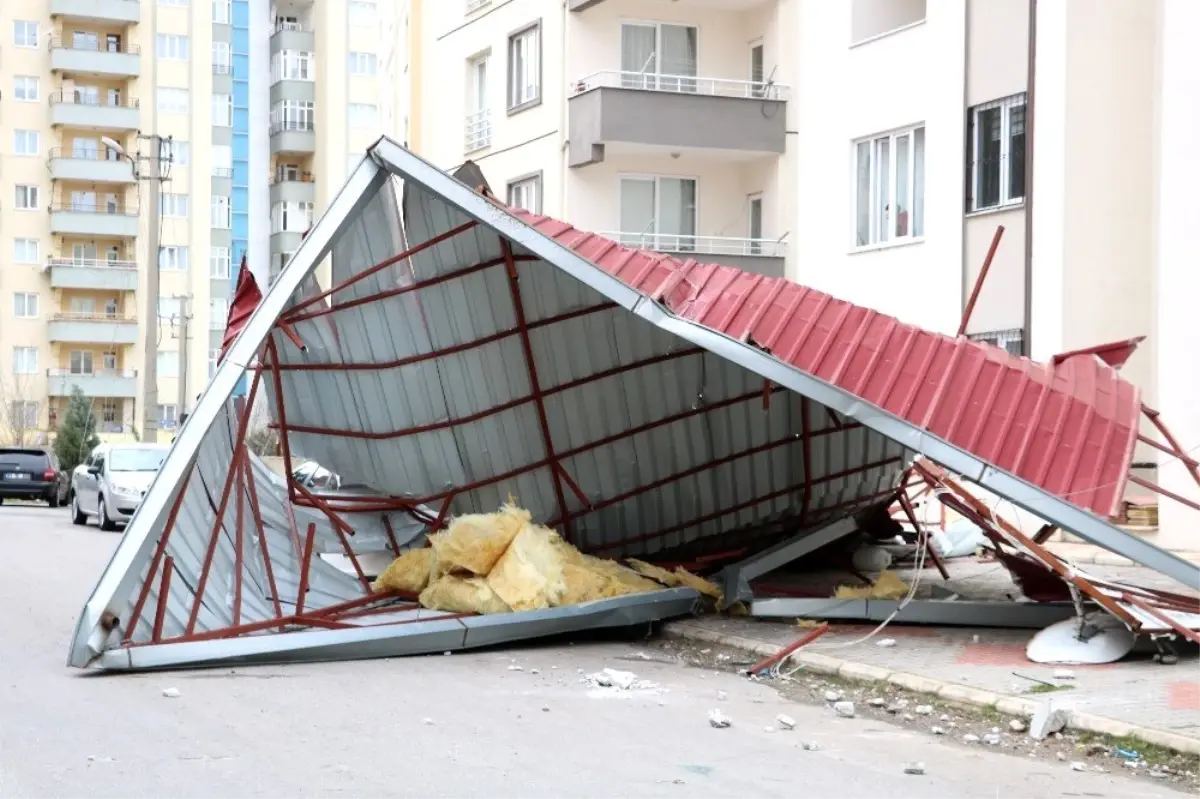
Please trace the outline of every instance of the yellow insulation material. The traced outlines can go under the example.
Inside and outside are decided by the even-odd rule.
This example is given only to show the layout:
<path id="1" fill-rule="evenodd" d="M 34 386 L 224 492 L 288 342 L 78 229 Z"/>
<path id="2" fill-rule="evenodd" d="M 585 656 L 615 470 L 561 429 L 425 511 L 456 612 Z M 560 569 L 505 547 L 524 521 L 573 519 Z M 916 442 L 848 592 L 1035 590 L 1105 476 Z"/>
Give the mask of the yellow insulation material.
<path id="1" fill-rule="evenodd" d="M 510 503 L 505 505 L 496 513 L 466 515 L 452 519 L 446 531 L 429 535 L 429 541 L 437 556 L 434 577 L 457 571 L 464 571 L 480 576 L 488 575 L 522 528 L 530 524 L 532 518 L 529 512 Z"/>
<path id="2" fill-rule="evenodd" d="M 379 575 L 372 585 L 373 591 L 395 591 L 418 594 L 426 588 L 429 582 L 435 554 L 433 549 L 422 547 L 407 550 L 391 563 L 383 573 Z"/>
<path id="3" fill-rule="evenodd" d="M 900 599 L 906 596 L 911 588 L 905 583 L 893 572 L 886 571 L 881 573 L 873 585 L 861 586 L 842 585 L 836 589 L 835 598 L 844 599 Z"/>
<path id="4" fill-rule="evenodd" d="M 673 572 L 643 561 L 630 558 L 626 562 L 639 573 L 670 587 L 682 585 L 691 588 L 720 602 L 723 597 L 723 592 L 718 586 L 711 582 L 695 575 L 681 567 L 677 567 Z"/>
<path id="5" fill-rule="evenodd" d="M 463 577 L 452 575 L 445 575 L 432 582 L 419 596 L 419 604 L 426 608 L 456 613 L 496 614 L 510 612 L 510 607 L 498 597 L 484 577 Z"/>
<path id="6" fill-rule="evenodd" d="M 487 576 L 488 583 L 498 596 L 514 610 L 530 610 L 556 606 L 567 591 L 564 573 L 567 557 L 566 547 L 556 532 L 542 526 L 526 524 L 516 535 Z"/>
<path id="7" fill-rule="evenodd" d="M 569 557 L 564 567 L 564 574 L 567 590 L 558 602 L 560 606 L 574 604 L 637 593 L 661 590 L 662 586 L 614 562 L 579 553 L 568 545 L 564 544 L 576 557 Z"/>

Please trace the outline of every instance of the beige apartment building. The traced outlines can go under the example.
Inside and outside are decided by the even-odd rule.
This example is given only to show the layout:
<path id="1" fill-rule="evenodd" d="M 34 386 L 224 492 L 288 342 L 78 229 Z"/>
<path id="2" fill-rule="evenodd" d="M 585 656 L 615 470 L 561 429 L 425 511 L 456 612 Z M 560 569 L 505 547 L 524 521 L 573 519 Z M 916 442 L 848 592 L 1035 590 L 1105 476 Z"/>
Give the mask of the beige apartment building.
<path id="1" fill-rule="evenodd" d="M 1006 228 L 967 333 L 1039 358 L 1146 334 L 1147 339 L 1123 368 L 1150 406 L 1163 411 L 1184 448 L 1200 451 L 1200 329 L 1190 317 L 1200 293 L 1195 247 L 1186 236 L 1184 187 L 1199 179 L 1200 161 L 1186 142 L 1200 114 L 1200 53 L 1182 40 L 1200 21 L 1200 4 L 1190 0 L 565 0 L 409 0 L 409 143 L 417 152 L 448 170 L 468 159 L 478 163 L 493 190 L 510 203 L 637 245 L 796 280 L 934 330 L 954 333 L 997 226 Z M 1200 492 L 1182 464 L 1145 446 L 1136 474 L 1195 500 Z M 1178 503 L 1162 504 L 1162 543 L 1184 545 L 1192 528 Z"/>
<path id="2" fill-rule="evenodd" d="M 237 268 L 243 253 L 262 284 L 271 278 L 342 183 L 350 166 L 381 132 L 398 132 L 403 19 L 399 0 L 338 2 L 238 0 L 26 0 L 0 3 L 0 400 L 0 440 L 30 443 L 51 438 L 72 388 L 78 387 L 89 397 L 104 440 L 130 439 L 147 429 L 147 410 L 165 440 L 214 372 Z M 156 381 L 146 384 L 147 336 L 154 337 Z M 158 302 L 148 295 L 148 270 L 158 264 Z M 151 226 L 157 227 L 158 251 L 152 253 Z M 154 180 L 157 153 L 162 181 Z M 151 212 L 159 194 L 157 225 Z"/>

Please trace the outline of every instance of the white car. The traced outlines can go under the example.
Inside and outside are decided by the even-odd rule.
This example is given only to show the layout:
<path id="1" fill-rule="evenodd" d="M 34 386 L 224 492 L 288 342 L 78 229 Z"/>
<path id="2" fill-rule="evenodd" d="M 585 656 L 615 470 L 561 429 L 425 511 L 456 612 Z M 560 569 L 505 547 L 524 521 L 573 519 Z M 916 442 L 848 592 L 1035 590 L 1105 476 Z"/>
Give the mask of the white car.
<path id="1" fill-rule="evenodd" d="M 71 512 L 73 523 L 84 526 L 89 518 L 95 517 L 102 530 L 111 531 L 131 519 L 170 449 L 169 445 L 149 444 L 102 444 L 93 450 L 86 461 L 72 473 Z"/>

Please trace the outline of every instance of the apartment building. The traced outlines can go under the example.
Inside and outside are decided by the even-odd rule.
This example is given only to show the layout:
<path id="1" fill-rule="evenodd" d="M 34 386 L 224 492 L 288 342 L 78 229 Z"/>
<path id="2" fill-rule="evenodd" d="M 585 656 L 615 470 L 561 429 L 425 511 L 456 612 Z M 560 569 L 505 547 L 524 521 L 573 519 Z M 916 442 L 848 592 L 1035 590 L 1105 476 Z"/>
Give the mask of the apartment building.
<path id="1" fill-rule="evenodd" d="M 790 278 L 934 330 L 953 334 L 998 226 L 1005 228 L 966 333 L 1036 358 L 1148 334 L 1123 369 L 1149 404 L 1168 415 L 1185 450 L 1200 446 L 1200 338 L 1186 314 L 1200 287 L 1181 209 L 1199 163 L 1185 141 L 1198 110 L 1198 57 L 1182 42 L 1200 10 L 1191 0 L 450 0 L 409 0 L 409 146 L 445 169 L 472 159 L 503 200 L 633 244 Z M 1146 447 L 1138 474 L 1187 497 L 1200 498 L 1186 469 Z M 1163 536 L 1182 535 L 1173 504 L 1163 508 Z"/>
<path id="2" fill-rule="evenodd" d="M 333 3 L 233 0 L 27 0 L 0 4 L 0 388 L 0 439 L 29 442 L 49 439 L 74 386 L 91 398 L 103 439 L 129 439 L 142 431 L 148 405 L 166 440 L 215 369 L 233 285 L 243 253 L 264 285 L 297 245 L 313 218 L 339 189 L 350 165 L 379 133 L 399 130 L 397 66 L 402 27 L 399 1 Z M 156 341 L 155 382 L 145 383 L 146 336 Z M 154 264 L 160 280 L 157 303 L 148 296 L 146 277 Z M 151 253 L 152 211 L 158 192 L 157 253 Z M 154 180 L 156 156 L 163 181 Z M 317 109 L 329 123 L 315 124 Z"/>

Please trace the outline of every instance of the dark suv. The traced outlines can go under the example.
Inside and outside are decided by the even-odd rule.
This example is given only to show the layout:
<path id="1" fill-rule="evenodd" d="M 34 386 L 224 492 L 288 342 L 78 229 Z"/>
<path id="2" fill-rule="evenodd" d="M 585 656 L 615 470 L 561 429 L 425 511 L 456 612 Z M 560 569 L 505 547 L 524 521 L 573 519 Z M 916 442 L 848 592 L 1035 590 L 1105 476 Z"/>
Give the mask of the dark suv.
<path id="1" fill-rule="evenodd" d="M 0 448 L 0 504 L 6 498 L 18 499 L 41 500 L 48 502 L 51 507 L 57 507 L 66 500 L 69 482 L 67 474 L 60 468 L 56 456 L 44 449 L 34 448 Z"/>

